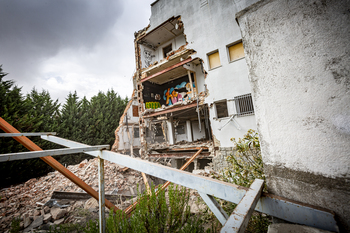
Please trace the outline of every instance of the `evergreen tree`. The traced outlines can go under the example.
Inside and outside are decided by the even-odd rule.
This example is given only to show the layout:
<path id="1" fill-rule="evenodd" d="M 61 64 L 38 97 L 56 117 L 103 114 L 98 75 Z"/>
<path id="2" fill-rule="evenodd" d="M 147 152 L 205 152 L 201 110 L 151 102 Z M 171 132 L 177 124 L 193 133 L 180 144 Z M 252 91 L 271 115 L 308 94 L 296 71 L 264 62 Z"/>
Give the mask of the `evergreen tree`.
<path id="1" fill-rule="evenodd" d="M 58 136 L 64 138 L 72 140 L 79 142 L 82 142 L 82 136 L 78 128 L 80 119 L 79 118 L 80 106 L 81 104 L 77 95 L 76 90 L 73 94 L 69 93 L 65 103 L 61 111 L 60 124 L 58 128 L 59 134 Z"/>
<path id="2" fill-rule="evenodd" d="M 36 132 L 40 131 L 40 126 L 44 125 L 41 115 L 43 114 L 42 109 L 35 112 L 35 104 L 40 96 L 38 96 L 37 100 L 34 100 L 32 105 L 29 105 L 30 101 L 28 99 L 24 99 L 21 93 L 21 88 L 14 86 L 14 81 L 11 80 L 5 81 L 4 78 L 7 74 L 2 71 L 2 67 L 0 65 L 0 116 L 10 124 L 21 132 Z M 46 173 L 52 169 L 40 159 L 31 159 L 27 160 L 19 160 L 0 163 L 0 176 L 1 178 L 0 187 L 8 186 L 8 185 L 28 180 L 30 178 L 46 174 Z M 22 151 L 28 151 L 25 147 L 12 138 L 6 138 L 0 138 L 0 154 L 21 152 Z"/>
<path id="3" fill-rule="evenodd" d="M 29 95 L 28 93 L 24 102 L 24 106 L 26 111 L 26 116 L 31 120 L 36 122 L 35 127 L 32 131 L 39 132 L 54 132 L 58 129 L 59 119 L 60 114 L 59 109 L 60 105 L 57 98 L 54 102 L 51 98 L 49 92 L 44 90 L 40 94 L 34 87 Z M 34 142 L 43 149 L 50 149 L 57 148 L 56 144 L 48 142 L 39 138 L 35 138 Z"/>
<path id="4" fill-rule="evenodd" d="M 113 90 L 108 90 L 106 94 L 100 92 L 89 101 L 85 97 L 80 101 L 76 92 L 70 93 L 66 99 L 65 103 L 61 110 L 58 100 L 52 100 L 48 91 L 38 92 L 35 88 L 24 98 L 21 92 L 21 88 L 17 87 L 13 80 L 3 80 L 7 73 L 3 72 L 1 64 L 0 66 L 0 116 L 21 132 L 57 132 L 57 136 L 90 145 L 98 145 L 107 144 L 112 145 L 115 139 L 114 131 L 118 126 L 120 118 L 128 102 L 128 98 L 123 99 Z M 31 159 L 29 160 L 22 160 L 0 163 L 0 188 L 12 184 L 28 180 L 29 178 L 36 177 L 43 175 L 52 169 L 40 159 Z M 14 153 L 22 151 L 28 151 L 26 148 L 12 138 L 0 138 L 0 153 Z M 70 155 L 56 156 L 56 159 L 63 164 L 76 164 L 86 158 L 92 158 L 92 157 L 82 153 L 75 155 Z M 29 138 L 43 149 L 49 149 L 58 148 L 61 146 L 46 141 L 36 137 Z"/>
<path id="5" fill-rule="evenodd" d="M 95 145 L 108 144 L 112 146 L 115 139 L 114 131 L 118 127 L 120 118 L 125 108 L 128 101 L 128 98 L 122 99 L 113 89 L 107 91 L 107 95 L 100 91 L 97 96 L 92 97 L 91 102 L 91 110 L 93 122 L 91 126 L 93 131 L 95 135 L 95 139 L 93 142 Z"/>

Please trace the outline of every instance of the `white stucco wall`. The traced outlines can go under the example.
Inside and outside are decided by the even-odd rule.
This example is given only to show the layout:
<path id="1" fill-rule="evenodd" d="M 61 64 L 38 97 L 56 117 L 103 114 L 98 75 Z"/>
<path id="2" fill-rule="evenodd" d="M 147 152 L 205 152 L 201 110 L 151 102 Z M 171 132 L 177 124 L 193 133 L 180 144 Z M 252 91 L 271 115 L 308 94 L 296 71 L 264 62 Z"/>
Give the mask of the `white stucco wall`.
<path id="1" fill-rule="evenodd" d="M 292 14 L 301 8 L 298 3 L 285 3 L 292 10 L 289 14 L 281 10 L 270 12 L 272 6 L 268 6 L 269 16 L 263 20 L 259 19 L 262 13 L 252 18 L 244 18 L 241 24 L 242 29 L 245 33 L 245 45 L 249 54 L 247 62 L 251 70 L 250 78 L 253 86 L 259 130 L 266 143 L 263 146 L 265 163 L 280 164 L 293 169 L 307 171 L 331 177 L 350 177 L 350 84 L 349 80 L 350 60 L 350 51 L 349 42 L 350 34 L 348 16 L 339 14 L 335 9 L 320 8 L 320 15 L 310 6 L 303 9 L 310 16 L 300 16 L 304 13 Z M 275 2 L 276 8 L 280 7 L 282 3 Z M 278 142 L 271 147 L 267 142 Z M 247 28 L 250 21 L 255 23 Z M 276 20 L 283 19 L 283 23 Z M 263 11 L 264 7 L 259 10 Z"/>
<path id="2" fill-rule="evenodd" d="M 184 31 L 188 44 L 187 48 L 193 49 L 197 52 L 194 57 L 200 57 L 204 62 L 204 68 L 208 73 L 205 80 L 199 65 L 196 68 L 198 92 L 204 91 L 204 84 L 206 84 L 210 94 L 205 100 L 209 105 L 215 101 L 225 99 L 232 99 L 236 96 L 251 93 L 250 86 L 248 79 L 248 69 L 244 58 L 234 62 L 229 62 L 227 50 L 227 46 L 241 39 L 241 33 L 235 18 L 235 13 L 256 1 L 237 1 L 223 0 L 217 1 L 209 0 L 207 5 L 202 6 L 200 1 L 180 0 L 160 0 L 153 3 L 149 31 L 156 27 L 171 17 L 180 15 L 184 25 Z M 217 129 L 226 123 L 224 119 L 220 121 L 212 119 L 215 115 L 211 108 L 210 115 L 213 132 L 215 136 L 220 142 L 220 146 L 225 147 L 229 147 L 233 145 L 229 138 L 233 137 L 238 138 L 243 136 L 249 128 L 256 129 L 255 117 L 251 116 L 235 118 L 242 127 L 241 131 L 237 129 L 232 122 L 231 122 L 220 131 Z M 220 55 L 221 67 L 210 70 L 208 66 L 207 54 L 218 49 Z"/>
<path id="3" fill-rule="evenodd" d="M 246 59 L 250 73 L 249 77 L 252 87 L 263 158 L 269 192 L 299 201 L 323 207 L 334 211 L 339 219 L 338 223 L 343 233 L 350 231 L 350 69 L 350 1 L 297 0 L 293 1 L 283 0 L 264 1 L 245 10 L 237 15 L 241 29 L 246 53 Z"/>

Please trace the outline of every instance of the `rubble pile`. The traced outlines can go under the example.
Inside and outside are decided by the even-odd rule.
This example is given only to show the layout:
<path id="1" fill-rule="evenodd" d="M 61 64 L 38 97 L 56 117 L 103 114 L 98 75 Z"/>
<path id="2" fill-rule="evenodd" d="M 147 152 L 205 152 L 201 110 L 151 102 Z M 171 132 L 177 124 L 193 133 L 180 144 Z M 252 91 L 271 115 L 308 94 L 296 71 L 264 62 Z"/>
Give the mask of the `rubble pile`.
<path id="1" fill-rule="evenodd" d="M 15 219 L 20 219 L 20 227 L 23 232 L 28 232 L 39 229 L 43 231 L 49 230 L 51 226 L 66 223 L 85 223 L 91 219 L 98 219 L 98 202 L 93 198 L 80 200 L 76 199 L 53 199 L 57 193 L 71 194 L 74 192 L 82 196 L 86 196 L 84 191 L 57 171 L 46 174 L 46 176 L 31 179 L 24 183 L 6 188 L 0 190 L 0 232 L 9 232 L 11 226 L 11 222 Z M 136 196 L 138 188 L 142 192 L 145 188 L 141 173 L 113 163 L 105 161 L 105 194 L 120 197 L 120 199 L 108 199 L 120 209 L 124 209 L 136 201 Z M 89 160 L 85 160 L 78 165 L 68 166 L 69 170 L 98 192 L 98 158 Z M 195 190 L 191 190 L 190 204 L 192 213 L 200 213 L 207 206 L 202 202 L 198 202 L 199 196 Z M 213 177 L 211 171 L 197 170 L 194 173 L 209 177 Z M 148 181 L 157 185 L 165 181 L 152 177 L 148 177 Z M 106 207 L 106 213 L 110 212 Z"/>
<path id="2" fill-rule="evenodd" d="M 97 212 L 98 208 L 98 204 L 96 199 L 79 201 L 64 201 L 52 202 L 51 197 L 54 191 L 77 192 L 85 192 L 57 171 L 46 174 L 46 176 L 31 179 L 24 183 L 0 190 L 0 232 L 4 232 L 10 228 L 11 221 L 15 218 L 21 218 L 21 226 L 25 231 L 29 231 L 34 228 L 46 223 L 55 224 L 65 223 L 73 220 L 66 215 L 76 209 L 85 209 L 91 212 Z M 105 161 L 105 194 L 125 194 L 129 196 L 137 195 L 137 185 L 142 186 L 143 182 L 141 173 L 107 161 Z M 88 160 L 84 160 L 80 164 L 72 166 L 68 166 L 69 170 L 98 192 L 98 158 Z M 119 209 L 132 202 L 128 201 L 122 206 L 120 202 L 115 203 Z"/>

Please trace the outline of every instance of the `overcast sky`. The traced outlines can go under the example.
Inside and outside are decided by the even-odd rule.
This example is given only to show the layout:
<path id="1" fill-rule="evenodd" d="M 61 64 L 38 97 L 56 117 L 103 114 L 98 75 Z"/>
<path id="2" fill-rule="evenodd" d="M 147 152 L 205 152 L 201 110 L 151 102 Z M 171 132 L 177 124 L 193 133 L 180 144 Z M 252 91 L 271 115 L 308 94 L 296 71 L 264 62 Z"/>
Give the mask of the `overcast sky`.
<path id="1" fill-rule="evenodd" d="M 22 93 L 27 95 L 34 87 L 39 91 L 48 90 L 52 98 L 64 102 L 69 92 L 77 91 L 79 98 L 85 96 L 89 99 L 101 90 L 105 92 L 112 88 L 123 97 L 132 95 L 132 76 L 135 70 L 134 43 L 134 32 L 148 26 L 150 15 L 150 5 L 154 0 L 57 0 L 0 0 L 0 62 L 4 72 L 9 73 L 5 78 L 14 80 L 18 86 L 22 87 Z"/>

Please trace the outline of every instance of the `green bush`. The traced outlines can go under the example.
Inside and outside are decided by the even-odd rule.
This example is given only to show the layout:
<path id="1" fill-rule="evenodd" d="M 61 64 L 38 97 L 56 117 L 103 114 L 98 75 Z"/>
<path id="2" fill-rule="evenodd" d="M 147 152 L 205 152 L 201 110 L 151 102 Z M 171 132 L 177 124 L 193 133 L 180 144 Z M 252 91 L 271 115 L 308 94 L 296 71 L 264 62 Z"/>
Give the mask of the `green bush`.
<path id="1" fill-rule="evenodd" d="M 190 193 L 188 189 L 175 187 L 170 184 L 168 194 L 168 199 L 167 201 L 165 190 L 160 190 L 157 196 L 155 195 L 156 191 L 152 187 L 152 195 L 144 194 L 142 198 L 139 194 L 138 200 L 138 204 L 131 217 L 129 219 L 123 211 L 119 210 L 114 214 L 112 211 L 107 221 L 107 232 L 117 233 L 122 232 L 204 232 L 201 219 L 190 214 L 190 206 L 188 205 Z"/>
<path id="2" fill-rule="evenodd" d="M 175 187 L 170 184 L 167 197 L 165 190 L 160 190 L 157 196 L 154 186 L 151 190 L 152 195 L 148 195 L 145 191 L 144 195 L 139 194 L 137 200 L 138 204 L 133 211 L 131 216 L 127 216 L 123 210 L 117 210 L 115 214 L 112 209 L 106 221 L 106 232 L 111 233 L 125 233 L 134 232 L 132 233 L 150 232 L 154 233 L 161 232 L 172 232 L 197 233 L 204 232 L 203 222 L 201 218 L 190 213 L 189 199 L 190 193 L 188 189 Z M 64 224 L 56 226 L 49 231 L 53 233 L 68 232 L 80 232 L 99 233 L 99 222 L 91 220 L 86 225 L 74 224 Z M 206 230 L 208 232 L 214 232 L 214 228 Z"/>
<path id="3" fill-rule="evenodd" d="M 244 136 L 243 138 L 239 138 L 238 141 L 234 138 L 231 138 L 231 140 L 235 145 L 232 155 L 227 156 L 226 160 L 228 164 L 228 167 L 224 169 L 222 176 L 218 178 L 227 182 L 234 183 L 241 186 L 248 187 L 252 184 L 255 179 L 261 179 L 265 180 L 265 176 L 264 172 L 263 163 L 261 155 L 260 144 L 259 140 L 258 133 L 251 129 Z M 252 216 L 246 229 L 246 232 L 267 232 L 270 221 L 270 216 L 258 212 L 254 212 Z M 224 210 L 230 213 L 232 213 L 237 204 L 226 202 L 222 202 Z M 263 190 L 266 191 L 266 184 Z"/>
<path id="4" fill-rule="evenodd" d="M 229 166 L 224 170 L 223 175 L 223 179 L 228 182 L 234 183 L 241 186 L 248 187 L 252 184 L 255 179 L 261 179 L 265 180 L 265 176 L 263 168 L 263 164 L 261 154 L 260 145 L 258 133 L 251 129 L 244 135 L 243 139 L 239 138 L 237 142 L 235 138 L 231 138 L 231 141 L 235 144 L 234 151 L 236 152 L 226 157 Z"/>

